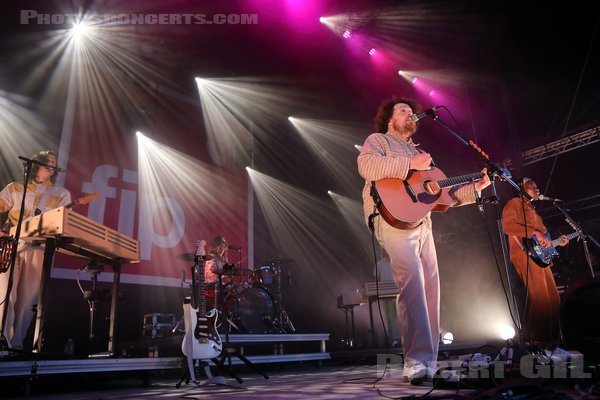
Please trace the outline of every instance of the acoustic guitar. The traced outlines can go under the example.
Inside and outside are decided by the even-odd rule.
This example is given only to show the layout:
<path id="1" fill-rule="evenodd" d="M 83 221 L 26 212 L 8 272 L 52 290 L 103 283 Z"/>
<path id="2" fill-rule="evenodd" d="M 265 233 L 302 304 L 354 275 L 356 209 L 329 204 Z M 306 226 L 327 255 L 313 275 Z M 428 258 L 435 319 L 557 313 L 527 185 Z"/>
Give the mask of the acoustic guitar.
<path id="1" fill-rule="evenodd" d="M 425 171 L 410 170 L 405 180 L 390 178 L 378 180 L 373 183 L 376 193 L 380 201 L 375 200 L 381 215 L 390 225 L 401 228 L 405 228 L 417 223 L 431 211 L 444 212 L 455 203 L 449 193 L 450 189 L 454 186 L 481 180 L 485 176 L 481 172 L 449 178 L 438 168 L 434 167 Z"/>

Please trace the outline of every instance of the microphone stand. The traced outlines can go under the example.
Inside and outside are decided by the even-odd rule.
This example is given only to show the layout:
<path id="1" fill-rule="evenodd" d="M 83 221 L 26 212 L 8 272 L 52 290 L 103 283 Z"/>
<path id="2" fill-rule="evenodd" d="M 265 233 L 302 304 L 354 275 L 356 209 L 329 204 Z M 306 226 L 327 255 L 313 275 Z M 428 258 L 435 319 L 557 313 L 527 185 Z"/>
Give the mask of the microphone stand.
<path id="1" fill-rule="evenodd" d="M 0 351 L 3 351 L 9 348 L 8 344 L 8 340 L 5 334 L 5 326 L 7 317 L 8 307 L 10 300 L 10 294 L 12 290 L 14 275 L 14 270 L 16 262 L 18 245 L 21 233 L 21 228 L 24 217 L 26 196 L 32 165 L 33 163 L 45 165 L 35 160 L 28 159 L 23 157 L 18 157 L 26 161 L 23 165 L 24 167 L 24 185 L 22 198 L 18 221 L 16 225 L 15 237 L 13 238 L 10 266 L 8 272 L 8 281 L 4 299 L 2 320 L 0 326 Z"/>
<path id="2" fill-rule="evenodd" d="M 599 249 L 600 247 L 600 243 L 590 236 L 585 234 L 579 224 L 569 216 L 569 214 L 561 206 L 554 202 L 555 207 L 559 209 L 563 213 L 565 217 L 565 221 L 577 232 L 583 244 L 584 252 L 587 264 L 590 269 L 591 274 L 592 278 L 595 278 L 595 274 L 587 242 L 588 237 Z"/>
<path id="3" fill-rule="evenodd" d="M 439 124 L 449 132 L 463 144 L 478 155 L 487 164 L 488 170 L 488 174 L 491 179 L 491 184 L 493 195 L 490 202 L 496 205 L 497 221 L 497 226 L 504 263 L 505 270 L 511 303 L 509 301 L 509 309 L 513 310 L 514 320 L 518 331 L 519 339 L 522 339 L 522 321 L 518 311 L 513 282 L 510 266 L 510 258 L 505 234 L 503 229 L 502 220 L 502 211 L 499 205 L 499 198 L 496 191 L 495 180 L 496 177 L 508 183 L 525 197 L 531 199 L 529 195 L 523 191 L 521 187 L 511 179 L 511 175 L 508 170 L 500 168 L 489 159 L 489 155 L 485 152 L 471 140 L 468 142 L 449 126 L 445 123 L 432 111 L 429 115 Z M 510 358 L 512 353 L 512 349 L 508 349 Z M 509 359 L 509 364 L 513 361 Z"/>

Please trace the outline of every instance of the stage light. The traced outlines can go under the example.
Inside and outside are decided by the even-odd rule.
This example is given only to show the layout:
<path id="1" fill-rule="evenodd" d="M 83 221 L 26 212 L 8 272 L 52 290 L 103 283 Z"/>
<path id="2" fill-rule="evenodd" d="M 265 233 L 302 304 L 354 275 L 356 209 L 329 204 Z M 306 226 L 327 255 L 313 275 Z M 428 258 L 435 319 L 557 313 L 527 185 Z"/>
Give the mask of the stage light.
<path id="1" fill-rule="evenodd" d="M 412 84 L 416 84 L 418 82 L 418 78 L 416 77 L 414 77 L 411 81 Z"/>
<path id="2" fill-rule="evenodd" d="M 289 121 L 293 123 L 294 121 L 294 117 L 290 116 L 288 117 L 288 121 Z"/>
<path id="3" fill-rule="evenodd" d="M 402 76 L 404 72 L 405 71 L 399 70 L 398 71 L 398 75 L 401 75 Z"/>
<path id="4" fill-rule="evenodd" d="M 444 344 L 450 344 L 454 341 L 454 337 L 452 332 L 447 331 L 443 331 L 441 334 L 441 342 Z"/>
<path id="5" fill-rule="evenodd" d="M 429 96 L 433 97 L 436 93 L 436 91 L 434 90 L 432 90 L 429 92 Z"/>
<path id="6" fill-rule="evenodd" d="M 90 27 L 86 24 L 82 22 L 77 22 L 79 23 L 74 24 L 71 30 L 71 32 L 72 36 L 76 39 L 80 39 L 88 32 L 89 32 Z"/>
<path id="7" fill-rule="evenodd" d="M 373 56 L 374 54 L 375 56 L 376 50 L 375 48 L 371 48 L 369 51 L 369 55 Z"/>
<path id="8" fill-rule="evenodd" d="M 362 149 L 362 145 L 355 144 L 354 147 L 360 152 Z"/>
<path id="9" fill-rule="evenodd" d="M 328 189 L 327 194 L 331 196 L 334 195 L 334 192 L 330 190 L 329 191 Z"/>
<path id="10" fill-rule="evenodd" d="M 500 327 L 499 332 L 501 339 L 506 340 L 512 339 L 515 335 L 516 332 L 512 326 L 505 325 L 505 326 Z"/>
<path id="11" fill-rule="evenodd" d="M 343 36 L 342 34 L 343 38 L 348 39 L 351 37 L 351 32 L 349 30 L 345 30 L 347 31 L 344 31 Z"/>
<path id="12" fill-rule="evenodd" d="M 320 17 L 319 19 L 320 23 L 326 24 L 325 23 L 327 22 L 327 18 L 325 17 Z"/>

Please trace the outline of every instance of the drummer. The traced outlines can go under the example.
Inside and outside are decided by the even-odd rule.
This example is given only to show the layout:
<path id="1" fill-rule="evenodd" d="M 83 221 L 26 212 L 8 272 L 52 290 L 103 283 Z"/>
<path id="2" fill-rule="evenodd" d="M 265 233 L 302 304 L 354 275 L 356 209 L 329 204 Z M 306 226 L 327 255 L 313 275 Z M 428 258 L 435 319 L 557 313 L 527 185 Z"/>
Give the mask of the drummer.
<path id="1" fill-rule="evenodd" d="M 229 245 L 223 236 L 216 236 L 212 238 L 208 252 L 208 256 L 205 265 L 205 281 L 207 289 L 207 305 L 217 307 L 215 296 L 215 289 L 218 288 L 218 279 L 219 275 L 226 275 L 230 270 L 234 268 L 234 265 L 228 264 L 228 251 Z M 224 293 L 232 283 L 232 277 L 228 275 L 222 277 L 222 288 L 224 288 Z"/>

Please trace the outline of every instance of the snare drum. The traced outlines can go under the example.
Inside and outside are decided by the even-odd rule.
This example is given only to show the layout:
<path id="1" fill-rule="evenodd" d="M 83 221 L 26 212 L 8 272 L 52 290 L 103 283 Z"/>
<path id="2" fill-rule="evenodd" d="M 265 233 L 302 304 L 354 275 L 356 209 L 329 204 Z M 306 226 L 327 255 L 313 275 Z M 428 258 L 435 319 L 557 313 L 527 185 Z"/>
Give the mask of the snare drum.
<path id="1" fill-rule="evenodd" d="M 275 283 L 275 279 L 277 275 L 277 271 L 274 267 L 267 265 L 268 266 L 263 266 L 256 268 L 250 276 L 250 281 L 253 285 L 262 286 L 266 286 L 271 285 Z"/>
<path id="2" fill-rule="evenodd" d="M 272 331 L 275 317 L 275 304 L 272 296 L 267 289 L 260 287 L 250 286 L 240 291 L 230 293 L 225 299 L 227 309 L 232 319 L 236 324 L 242 333 L 268 333 Z"/>

